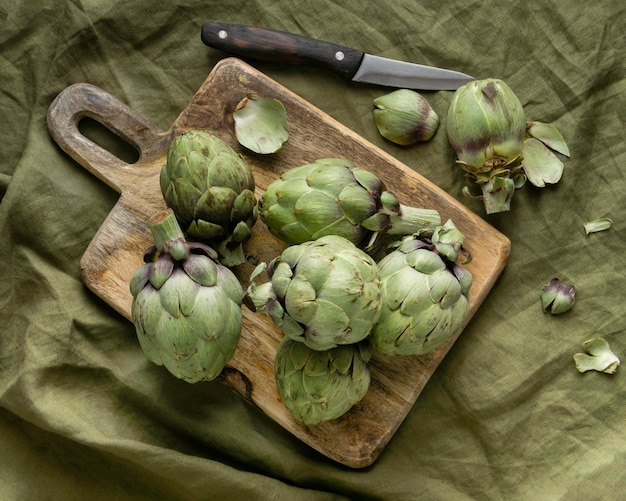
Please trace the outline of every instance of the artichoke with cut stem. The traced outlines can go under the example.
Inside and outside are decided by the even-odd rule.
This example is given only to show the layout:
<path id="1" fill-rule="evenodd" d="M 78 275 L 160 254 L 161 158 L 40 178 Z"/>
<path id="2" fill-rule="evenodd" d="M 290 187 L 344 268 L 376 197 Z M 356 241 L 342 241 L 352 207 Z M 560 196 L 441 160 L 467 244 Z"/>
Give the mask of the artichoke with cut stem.
<path id="1" fill-rule="evenodd" d="M 231 270 L 216 262 L 217 255 L 213 249 L 201 243 L 187 242 L 172 211 L 169 209 L 153 218 L 150 228 L 154 237 L 155 244 L 146 251 L 144 264 L 135 271 L 130 282 L 130 289 L 132 296 L 131 317 L 135 327 L 140 346 L 150 361 L 165 368 L 176 377 L 190 383 L 215 379 L 233 356 L 241 334 L 243 290 L 238 280 Z"/>
<path id="2" fill-rule="evenodd" d="M 326 235 L 340 235 L 368 252 L 378 250 L 383 235 L 405 235 L 419 232 L 430 234 L 441 222 L 439 212 L 433 209 L 417 208 L 401 204 L 396 196 L 387 190 L 383 182 L 379 177 L 347 160 L 336 158 L 324 158 L 311 163 L 289 169 L 278 179 L 272 182 L 259 200 L 259 216 L 272 234 L 290 245 L 313 240 Z"/>
<path id="3" fill-rule="evenodd" d="M 284 337 L 277 349 L 275 364 L 275 380 L 283 403 L 296 419 L 306 425 L 312 425 L 338 418 L 347 412 L 364 397 L 370 386 L 371 378 L 368 365 L 371 355 L 371 349 L 367 341 L 338 347 L 323 351 L 313 350 L 304 344 Z"/>
<path id="4" fill-rule="evenodd" d="M 556 183 L 561 179 L 564 165 L 554 152 L 569 156 L 569 150 L 562 136 L 554 125 L 533 121 L 526 122 L 525 114 L 521 102 L 509 86 L 501 80 L 492 78 L 470 82 L 456 90 L 448 111 L 446 127 L 449 141 L 458 156 L 457 162 L 465 171 L 469 181 L 479 186 L 482 192 L 481 197 L 487 214 L 508 211 L 515 191 L 525 185 L 527 180 L 537 188 Z M 464 194 L 471 196 L 469 187 L 465 187 Z"/>
<path id="5" fill-rule="evenodd" d="M 329 235 L 318 239 L 289 247 L 267 265 L 261 262 L 253 272 L 247 293 L 257 312 L 267 312 L 287 337 L 302 342 L 312 349 L 325 350 L 341 345 L 359 342 L 369 335 L 380 314 L 380 294 L 377 265 L 372 257 L 341 236 Z M 257 285 L 256 279 L 266 270 L 270 280 Z"/>
<path id="6" fill-rule="evenodd" d="M 463 265 L 472 259 L 463 247 L 464 237 L 450 219 L 429 238 L 413 235 L 405 237 L 396 248 L 379 261 L 379 272 L 382 303 L 381 314 L 370 337 L 374 349 L 386 355 L 424 355 L 446 342 L 460 329 L 467 317 L 469 309 L 469 292 L 472 282 L 472 275 Z"/>
<path id="7" fill-rule="evenodd" d="M 166 163 L 160 172 L 160 187 L 167 206 L 172 208 L 183 230 L 189 239 L 208 244 L 218 252 L 220 262 L 227 266 L 236 266 L 246 261 L 242 244 L 251 237 L 252 228 L 257 218 L 257 201 L 254 193 L 255 187 L 254 178 L 245 159 L 219 138 L 205 131 L 191 130 L 174 138 L 168 146 Z"/>
<path id="8" fill-rule="evenodd" d="M 485 209 L 488 214 L 510 210 L 510 203 L 516 188 L 520 187 L 526 182 L 522 169 L 522 152 L 526 128 L 525 114 L 521 103 L 516 95 L 506 83 L 498 79 L 486 79 L 469 82 L 455 91 L 448 111 L 446 125 L 448 138 L 458 157 L 457 162 L 466 172 L 467 177 L 481 188 Z"/>

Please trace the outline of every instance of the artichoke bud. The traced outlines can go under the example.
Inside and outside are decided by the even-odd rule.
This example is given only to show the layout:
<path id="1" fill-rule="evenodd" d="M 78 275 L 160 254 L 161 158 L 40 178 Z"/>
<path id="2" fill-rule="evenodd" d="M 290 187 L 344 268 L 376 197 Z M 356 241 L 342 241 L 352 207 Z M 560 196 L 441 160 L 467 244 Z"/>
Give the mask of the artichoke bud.
<path id="1" fill-rule="evenodd" d="M 186 242 L 173 210 L 169 209 L 155 217 L 149 226 L 155 241 L 156 254 L 150 253 L 152 261 L 141 266 L 133 275 L 130 282 L 130 290 L 132 295 L 131 318 L 135 326 L 139 344 L 149 360 L 157 365 L 162 365 L 175 376 L 190 383 L 216 378 L 233 355 L 241 334 L 243 290 L 238 280 L 231 271 L 214 260 L 216 253 L 204 244 Z"/>
<path id="2" fill-rule="evenodd" d="M 398 246 L 378 262 L 382 305 L 380 319 L 376 322 L 370 338 L 373 348 L 386 355 L 424 355 L 447 341 L 459 330 L 466 318 L 469 310 L 469 293 L 472 283 L 472 275 L 463 265 L 454 261 L 464 253 L 462 245 L 464 238 L 450 220 L 445 225 L 434 232 L 431 238 L 418 235 L 406 236 Z"/>
<path id="3" fill-rule="evenodd" d="M 278 346 L 275 362 L 275 379 L 279 393 L 284 404 L 296 420 L 306 425 L 314 425 L 322 422 L 339 418 L 347 412 L 364 397 L 370 387 L 371 377 L 367 364 L 371 356 L 371 350 L 367 340 L 322 351 L 313 350 L 304 344 L 285 337 Z"/>
<path id="4" fill-rule="evenodd" d="M 195 241 L 204 242 L 215 248 L 221 263 L 227 266 L 235 266 L 245 262 L 242 243 L 250 238 L 251 232 L 242 231 L 238 225 L 243 224 L 251 229 L 257 218 L 254 178 L 246 161 L 222 140 L 204 131 L 191 130 L 174 138 L 168 146 L 166 163 L 160 172 L 160 187 L 167 206 L 173 210 L 179 223 L 187 237 Z"/>
<path id="5" fill-rule="evenodd" d="M 449 261 L 453 262 L 457 261 L 464 252 L 463 246 L 465 238 L 463 234 L 458 229 L 450 218 L 444 225 L 436 229 L 431 238 L 433 244 L 439 254 L 445 256 Z M 463 261 L 463 264 L 468 264 L 472 259 L 470 254 L 466 252 L 466 256 Z"/>
<path id="6" fill-rule="evenodd" d="M 326 158 L 290 169 L 268 186 L 258 205 L 259 216 L 273 235 L 291 245 L 299 244 L 328 235 L 336 235 L 344 237 L 368 252 L 376 251 L 385 232 L 408 235 L 422 230 L 431 233 L 441 222 L 437 210 L 417 208 L 401 205 L 396 196 L 387 191 L 383 182 L 375 175 L 344 159 Z"/>
<path id="7" fill-rule="evenodd" d="M 439 118 L 426 99 L 420 94 L 414 91 L 406 89 L 399 89 L 388 94 L 376 98 L 373 102 L 374 106 L 373 117 L 380 134 L 385 138 L 397 144 L 404 146 L 431 139 L 439 126 Z"/>
<path id="8" fill-rule="evenodd" d="M 468 177 L 480 186 L 487 213 L 502 212 L 510 209 L 510 201 L 516 188 L 515 183 L 509 183 L 507 179 L 516 177 L 522 167 L 522 156 L 526 126 L 524 110 L 518 98 L 506 83 L 498 79 L 486 79 L 469 82 L 455 91 L 447 115 L 447 133 L 449 141 L 458 156 L 457 162 L 467 173 Z M 501 178 L 494 181 L 494 177 Z"/>
<path id="9" fill-rule="evenodd" d="M 328 235 L 319 239 L 288 247 L 268 270 L 270 281 L 259 285 L 256 280 L 265 268 L 265 264 L 259 265 L 251 277 L 247 293 L 258 311 L 267 311 L 286 336 L 315 350 L 327 350 L 337 346 L 359 342 L 368 336 L 380 313 L 380 293 L 376 262 L 370 256 L 342 236 Z"/>

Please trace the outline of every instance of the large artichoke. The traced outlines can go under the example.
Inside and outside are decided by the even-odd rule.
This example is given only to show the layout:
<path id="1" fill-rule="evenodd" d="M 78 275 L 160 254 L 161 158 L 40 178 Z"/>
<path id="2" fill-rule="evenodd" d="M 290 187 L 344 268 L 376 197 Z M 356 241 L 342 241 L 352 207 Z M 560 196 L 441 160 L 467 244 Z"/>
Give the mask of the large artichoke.
<path id="1" fill-rule="evenodd" d="M 516 188 L 522 185 L 525 179 L 521 172 L 522 164 L 522 152 L 526 128 L 525 114 L 520 100 L 506 83 L 498 79 L 485 79 L 469 82 L 455 91 L 447 115 L 447 132 L 449 141 L 456 152 L 459 163 L 472 181 L 480 186 L 485 207 L 487 214 L 510 210 L 510 202 Z"/>
<path id="2" fill-rule="evenodd" d="M 297 420 L 307 425 L 316 424 L 342 416 L 364 397 L 369 388 L 371 379 L 367 365 L 371 355 L 371 349 L 367 341 L 338 347 L 323 351 L 312 350 L 304 344 L 284 337 L 277 350 L 275 364 L 275 378 L 280 395 L 285 406 Z"/>
<path id="3" fill-rule="evenodd" d="M 141 348 L 153 363 L 165 366 L 173 375 L 190 383 L 213 379 L 219 375 L 225 365 L 232 357 L 241 334 L 243 290 L 238 280 L 230 270 L 214 261 L 216 253 L 205 244 L 187 243 L 172 211 L 157 216 L 151 228 L 156 244 L 146 252 L 146 263 L 136 270 L 131 280 L 130 289 L 133 297 L 131 314 Z"/>
<path id="4" fill-rule="evenodd" d="M 468 309 L 469 290 L 472 283 L 471 273 L 461 264 L 456 262 L 464 254 L 464 264 L 470 259 L 462 247 L 464 237 L 450 220 L 435 232 L 431 239 L 415 236 L 406 236 L 397 248 L 379 261 L 382 302 L 381 315 L 370 337 L 373 347 L 385 355 L 421 355 L 429 352 L 452 337 L 464 322 Z"/>
<path id="5" fill-rule="evenodd" d="M 255 181 L 246 161 L 222 140 L 204 131 L 192 130 L 175 137 L 169 144 L 166 163 L 160 172 L 160 186 L 167 206 L 172 208 L 181 226 L 189 239 L 209 244 L 218 252 L 220 261 L 227 266 L 234 266 L 245 262 L 242 244 L 251 237 L 251 229 L 257 218 L 257 202 L 254 194 Z"/>
<path id="6" fill-rule="evenodd" d="M 288 338 L 303 342 L 309 347 L 316 350 L 327 350 L 338 345 L 358 342 L 368 336 L 380 313 L 380 294 L 376 263 L 369 255 L 341 236 L 329 235 L 316 240 L 289 247 L 268 265 L 261 263 L 252 274 L 248 294 L 257 311 L 266 311 Z M 254 279 L 267 269 L 271 281 L 257 285 Z"/>
<path id="7" fill-rule="evenodd" d="M 435 227 L 441 224 L 439 213 L 432 209 L 420 209 L 400 204 L 396 196 L 386 190 L 384 183 L 374 174 L 346 160 L 334 158 L 325 158 L 312 163 L 290 169 L 269 185 L 259 201 L 259 215 L 272 234 L 289 244 L 298 244 L 332 234 L 342 236 L 369 252 L 377 248 L 384 234 L 408 235 L 419 231 L 432 233 Z"/>

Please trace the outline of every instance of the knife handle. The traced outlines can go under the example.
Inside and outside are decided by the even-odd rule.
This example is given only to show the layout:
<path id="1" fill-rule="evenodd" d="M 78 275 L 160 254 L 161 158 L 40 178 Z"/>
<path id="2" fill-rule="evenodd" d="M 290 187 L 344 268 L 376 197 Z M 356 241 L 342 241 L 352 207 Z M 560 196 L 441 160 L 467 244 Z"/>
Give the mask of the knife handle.
<path id="1" fill-rule="evenodd" d="M 249 58 L 267 62 L 290 64 L 308 64 L 325 67 L 338 73 L 346 78 L 351 79 L 359 68 L 364 52 L 328 42 L 318 40 L 291 33 L 253 26 L 225 23 L 211 23 L 203 23 L 201 34 L 202 42 L 206 45 L 243 58 Z"/>

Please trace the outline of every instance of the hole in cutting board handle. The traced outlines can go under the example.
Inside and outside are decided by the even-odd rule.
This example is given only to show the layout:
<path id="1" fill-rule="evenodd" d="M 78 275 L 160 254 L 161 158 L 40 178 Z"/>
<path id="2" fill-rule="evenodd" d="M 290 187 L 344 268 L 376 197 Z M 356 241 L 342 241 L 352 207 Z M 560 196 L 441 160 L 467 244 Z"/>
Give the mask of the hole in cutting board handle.
<path id="1" fill-rule="evenodd" d="M 96 120 L 89 117 L 82 117 L 78 123 L 78 129 L 81 134 L 96 144 L 107 150 L 121 160 L 129 164 L 134 164 L 140 159 L 140 152 L 131 144 L 120 137 Z"/>

